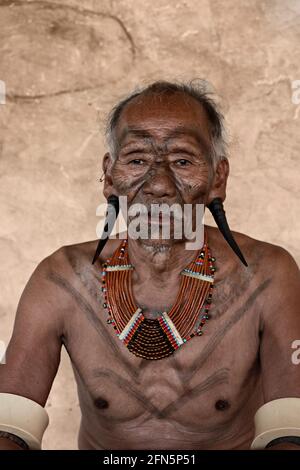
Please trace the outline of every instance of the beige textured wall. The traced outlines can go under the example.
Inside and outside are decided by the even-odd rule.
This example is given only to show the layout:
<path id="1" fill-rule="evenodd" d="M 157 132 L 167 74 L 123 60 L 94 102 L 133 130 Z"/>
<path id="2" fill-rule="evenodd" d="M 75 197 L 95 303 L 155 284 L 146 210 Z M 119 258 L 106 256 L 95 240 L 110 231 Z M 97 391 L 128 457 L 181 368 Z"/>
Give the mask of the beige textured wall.
<path id="1" fill-rule="evenodd" d="M 62 245 L 94 239 L 97 220 L 94 209 L 102 198 L 99 182 L 101 159 L 105 149 L 102 136 L 103 121 L 112 104 L 138 84 L 159 78 L 180 79 L 202 77 L 211 80 L 221 98 L 231 137 L 231 171 L 226 208 L 232 228 L 260 239 L 284 246 L 300 261 L 299 235 L 300 225 L 298 214 L 299 198 L 300 106 L 292 103 L 292 82 L 300 79 L 300 0 L 294 0 L 138 0 L 66 0 L 56 3 L 49 1 L 0 1 L 0 77 L 7 85 L 6 104 L 0 105 L 0 188 L 1 222 L 0 246 L 1 254 L 0 276 L 1 293 L 0 316 L 0 339 L 8 341 L 19 296 L 29 276 L 41 259 Z M 76 448 L 77 431 L 79 420 L 78 401 L 68 360 L 63 354 L 63 360 L 48 402 L 51 424 L 45 435 L 45 448 Z"/>

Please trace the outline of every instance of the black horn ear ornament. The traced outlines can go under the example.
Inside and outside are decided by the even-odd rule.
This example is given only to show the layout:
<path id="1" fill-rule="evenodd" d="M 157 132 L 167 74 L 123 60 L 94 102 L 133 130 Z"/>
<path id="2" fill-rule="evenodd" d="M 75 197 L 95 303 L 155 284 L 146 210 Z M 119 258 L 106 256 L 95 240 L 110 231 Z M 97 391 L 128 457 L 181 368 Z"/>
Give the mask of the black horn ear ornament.
<path id="1" fill-rule="evenodd" d="M 99 240 L 96 251 L 93 258 L 92 264 L 95 263 L 108 240 L 119 213 L 119 198 L 115 195 L 110 195 L 107 200 L 107 210 L 106 215 L 103 232 Z"/>
<path id="2" fill-rule="evenodd" d="M 207 206 L 211 213 L 221 233 L 232 249 L 246 267 L 249 267 L 241 251 L 232 234 L 227 221 L 225 211 L 223 205 L 222 199 L 218 197 L 213 199 L 211 203 Z"/>

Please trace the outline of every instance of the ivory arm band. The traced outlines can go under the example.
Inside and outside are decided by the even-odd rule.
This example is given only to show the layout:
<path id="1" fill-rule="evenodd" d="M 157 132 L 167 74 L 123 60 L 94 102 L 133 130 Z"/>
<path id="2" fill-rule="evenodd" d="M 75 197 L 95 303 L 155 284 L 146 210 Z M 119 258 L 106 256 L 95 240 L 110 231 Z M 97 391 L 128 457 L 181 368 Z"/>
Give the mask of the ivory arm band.
<path id="1" fill-rule="evenodd" d="M 41 443 L 44 432 L 49 422 L 49 418 L 45 409 L 40 405 L 34 401 L 18 395 L 7 393 L 0 393 L 0 431 L 3 431 L 14 434 L 27 443 L 28 447 L 33 450 L 37 450 L 41 449 Z"/>
<path id="2" fill-rule="evenodd" d="M 269 443 L 275 439 L 287 436 L 291 436 L 300 437 L 300 398 L 280 398 L 269 402 L 260 407 L 256 413 L 254 418 L 255 426 L 255 436 L 250 449 L 264 449 Z"/>

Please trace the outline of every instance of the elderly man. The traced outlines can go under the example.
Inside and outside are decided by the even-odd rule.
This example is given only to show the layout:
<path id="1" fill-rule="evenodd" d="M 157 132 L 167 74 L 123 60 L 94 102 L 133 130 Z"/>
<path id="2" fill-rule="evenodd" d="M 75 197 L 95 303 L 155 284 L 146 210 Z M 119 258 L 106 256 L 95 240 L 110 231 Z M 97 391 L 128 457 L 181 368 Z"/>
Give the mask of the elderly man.
<path id="1" fill-rule="evenodd" d="M 91 263 L 98 241 L 63 247 L 41 262 L 27 284 L 19 304 L 12 338 L 7 351 L 6 365 L 0 365 L 0 445 L 2 449 L 38 448 L 47 422 L 44 406 L 59 365 L 61 346 L 65 347 L 71 359 L 77 384 L 82 417 L 79 435 L 79 449 L 240 449 L 258 448 L 279 449 L 300 449 L 300 369 L 292 359 L 292 343 L 300 337 L 300 298 L 299 269 L 290 254 L 282 248 L 236 233 L 230 234 L 222 208 L 229 171 L 222 118 L 214 102 L 199 85 L 156 82 L 119 102 L 111 113 L 108 128 L 110 151 L 103 160 L 105 198 L 126 196 L 128 208 L 138 202 L 150 210 L 151 204 L 203 205 L 210 208 L 220 229 L 204 225 L 204 241 L 199 249 L 186 249 L 186 238 L 164 237 L 130 237 L 109 239 L 95 263 Z M 151 217 L 146 223 L 152 226 Z"/>

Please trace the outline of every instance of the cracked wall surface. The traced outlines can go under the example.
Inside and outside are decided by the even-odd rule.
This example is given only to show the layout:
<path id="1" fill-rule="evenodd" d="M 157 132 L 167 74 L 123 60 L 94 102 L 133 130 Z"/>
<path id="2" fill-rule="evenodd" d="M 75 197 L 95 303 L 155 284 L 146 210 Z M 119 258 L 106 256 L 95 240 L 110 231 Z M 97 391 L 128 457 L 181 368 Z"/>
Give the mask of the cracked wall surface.
<path id="1" fill-rule="evenodd" d="M 10 1 L 0 1 L 0 79 L 6 84 L 6 104 L 0 104 L 0 200 L 2 220 L 0 237 L 1 267 L 0 339 L 7 342 L 10 336 L 18 299 L 30 275 L 40 260 L 61 246 L 96 239 L 96 206 L 103 201 L 99 179 L 104 151 L 103 127 L 107 113 L 115 102 L 138 85 L 157 79 L 180 79 L 205 78 L 213 84 L 225 115 L 230 135 L 230 161 L 231 167 L 226 204 L 226 211 L 232 228 L 259 239 L 283 246 L 300 262 L 299 234 L 300 222 L 298 215 L 299 199 L 300 105 L 292 101 L 292 83 L 300 78 L 300 0 L 255 0 L 251 1 L 221 0 L 118 0 Z M 62 364 L 47 403 L 51 423 L 45 434 L 44 449 L 75 449 L 79 419 L 78 399 L 68 358 L 63 353 Z"/>

